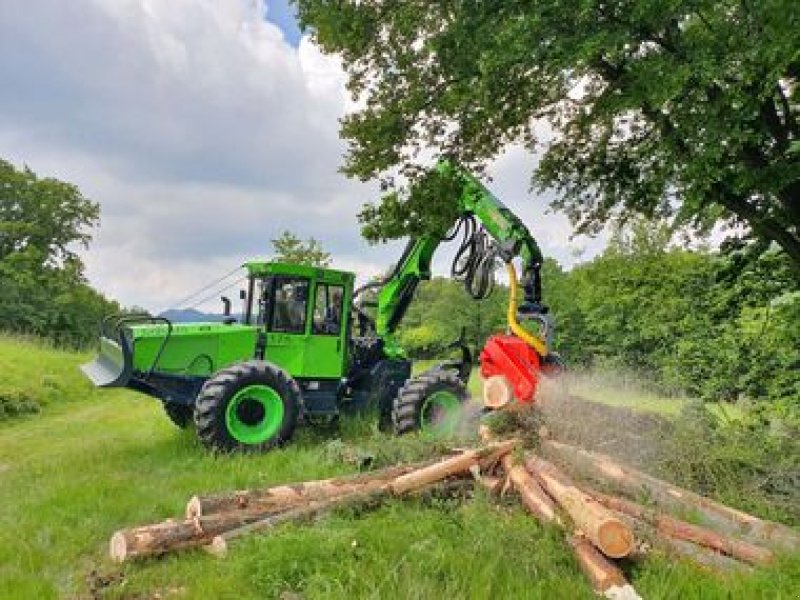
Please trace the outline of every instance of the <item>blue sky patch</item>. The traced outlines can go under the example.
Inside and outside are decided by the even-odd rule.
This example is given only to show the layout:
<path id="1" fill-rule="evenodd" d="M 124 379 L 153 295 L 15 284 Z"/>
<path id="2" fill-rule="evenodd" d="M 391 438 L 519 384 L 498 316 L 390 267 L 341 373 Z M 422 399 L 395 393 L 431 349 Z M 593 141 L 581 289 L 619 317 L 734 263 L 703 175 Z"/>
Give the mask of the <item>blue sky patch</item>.
<path id="1" fill-rule="evenodd" d="M 301 35 L 296 16 L 295 8 L 289 4 L 289 0 L 266 0 L 266 19 L 270 22 L 278 26 L 282 31 L 287 41 L 292 47 L 298 47 Z"/>

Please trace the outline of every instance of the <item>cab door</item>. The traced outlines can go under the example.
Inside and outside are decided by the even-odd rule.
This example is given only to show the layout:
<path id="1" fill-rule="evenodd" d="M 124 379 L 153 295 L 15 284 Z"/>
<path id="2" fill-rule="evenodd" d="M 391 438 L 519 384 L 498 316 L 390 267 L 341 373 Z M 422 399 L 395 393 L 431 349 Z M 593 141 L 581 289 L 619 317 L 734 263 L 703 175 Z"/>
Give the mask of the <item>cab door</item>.
<path id="1" fill-rule="evenodd" d="M 344 303 L 345 289 L 344 285 L 318 281 L 315 285 L 311 318 L 310 336 L 306 350 L 303 373 L 304 377 L 329 378 L 339 378 L 343 374 L 345 354 L 344 343 L 344 326 L 345 320 Z"/>
<path id="2" fill-rule="evenodd" d="M 266 325 L 266 339 L 265 358 L 281 367 L 294 377 L 303 376 L 304 361 L 308 346 L 308 319 L 310 310 L 309 293 L 311 289 L 310 279 L 304 277 L 279 275 L 268 280 L 268 286 L 265 291 L 267 295 L 262 302 L 266 310 L 263 319 Z"/>

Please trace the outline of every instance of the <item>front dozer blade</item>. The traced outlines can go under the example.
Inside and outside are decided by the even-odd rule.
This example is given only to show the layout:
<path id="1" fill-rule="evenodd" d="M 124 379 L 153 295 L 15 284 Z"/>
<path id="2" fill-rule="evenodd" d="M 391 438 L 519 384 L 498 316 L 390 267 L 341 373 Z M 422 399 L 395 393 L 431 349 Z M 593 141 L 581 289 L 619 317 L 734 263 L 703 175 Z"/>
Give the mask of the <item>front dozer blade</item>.
<path id="1" fill-rule="evenodd" d="M 96 387 L 124 387 L 130 379 L 132 368 L 129 352 L 126 351 L 126 342 L 121 338 L 120 343 L 102 336 L 100 342 L 100 353 L 95 360 L 80 366 L 83 372 L 92 382 Z"/>

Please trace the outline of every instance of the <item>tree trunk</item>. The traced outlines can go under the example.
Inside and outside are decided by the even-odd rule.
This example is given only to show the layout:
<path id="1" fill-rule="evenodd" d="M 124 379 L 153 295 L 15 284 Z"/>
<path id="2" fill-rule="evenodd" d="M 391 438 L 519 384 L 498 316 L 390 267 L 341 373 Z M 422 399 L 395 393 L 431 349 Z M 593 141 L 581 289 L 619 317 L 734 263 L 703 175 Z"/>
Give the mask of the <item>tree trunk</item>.
<path id="1" fill-rule="evenodd" d="M 245 490 L 213 495 L 192 497 L 187 505 L 186 512 L 187 519 L 228 511 L 256 509 L 260 511 L 276 511 L 312 500 L 320 500 L 341 496 L 360 491 L 367 491 L 378 488 L 383 484 L 399 476 L 411 472 L 431 462 L 415 465 L 396 466 L 374 472 L 359 474 L 354 476 L 288 484 L 257 490 Z"/>
<path id="2" fill-rule="evenodd" d="M 275 514 L 270 514 L 260 519 L 233 529 L 227 530 L 213 537 L 207 548 L 210 553 L 220 556 L 226 555 L 228 541 L 247 534 L 261 532 L 271 529 L 288 522 L 299 521 L 313 518 L 323 512 L 344 506 L 350 506 L 375 502 L 389 494 L 389 487 L 385 483 L 382 488 L 369 491 L 362 491 L 346 496 L 342 496 L 316 501 Z"/>
<path id="3" fill-rule="evenodd" d="M 551 464 L 537 456 L 530 456 L 526 462 L 527 469 L 538 478 L 545 489 L 570 516 L 578 529 L 600 550 L 608 557 L 619 558 L 626 556 L 632 551 L 634 544 L 633 534 L 628 526 L 590 496 L 579 489 Z"/>
<path id="4" fill-rule="evenodd" d="M 224 540 L 233 538 L 251 532 L 267 529 L 289 521 L 301 520 L 342 505 L 349 505 L 377 500 L 389 493 L 388 483 L 381 488 L 307 503 L 279 513 L 237 510 L 180 521 L 169 520 L 161 523 L 117 531 L 112 537 L 110 544 L 110 557 L 117 562 L 124 562 L 133 559 L 159 555 L 167 552 L 211 544 L 212 552 L 221 555 L 225 550 Z"/>
<path id="5" fill-rule="evenodd" d="M 599 552 L 586 537 L 578 535 L 568 537 L 568 542 L 578 562 L 581 569 L 589 580 L 594 591 L 598 594 L 611 598 L 628 599 L 632 600 L 640 597 L 627 581 L 619 568 Z"/>
<path id="6" fill-rule="evenodd" d="M 460 454 L 398 477 L 389 484 L 392 491 L 395 495 L 401 495 L 455 475 L 461 475 L 469 471 L 471 467 L 494 462 L 513 449 L 516 444 L 516 440 L 510 440 L 488 445 L 480 450 L 467 450 Z"/>
<path id="7" fill-rule="evenodd" d="M 517 464 L 512 456 L 508 454 L 502 458 L 504 468 L 511 485 L 519 495 L 522 502 L 533 515 L 543 522 L 549 522 L 564 525 L 557 513 L 555 504 L 542 487 L 523 465 Z"/>
<path id="8" fill-rule="evenodd" d="M 561 520 L 556 511 L 554 503 L 541 486 L 522 465 L 519 465 L 512 454 L 508 453 L 501 458 L 501 463 L 506 476 L 507 480 L 519 495 L 523 503 L 530 512 L 542 522 L 552 522 L 563 525 Z M 480 425 L 479 430 L 480 437 L 486 443 L 491 443 L 494 439 L 491 430 L 485 425 Z"/>
<path id="9" fill-rule="evenodd" d="M 699 514 L 707 523 L 724 531 L 737 534 L 751 542 L 760 543 L 795 552 L 800 548 L 800 534 L 784 525 L 765 520 L 729 507 L 629 467 L 619 464 L 606 455 L 591 452 L 566 444 L 546 439 L 541 445 L 541 449 L 547 456 L 555 458 L 594 480 L 614 488 L 632 497 L 647 495 L 658 505 L 671 510 Z"/>
<path id="10" fill-rule="evenodd" d="M 162 554 L 168 551 L 197 546 L 206 543 L 216 535 L 228 530 L 248 524 L 263 518 L 263 513 L 248 511 L 233 511 L 231 512 L 183 520 L 168 520 L 160 523 L 120 530 L 114 533 L 110 542 L 110 557 L 120 563 L 130 559 Z"/>
<path id="11" fill-rule="evenodd" d="M 739 540 L 723 536 L 712 530 L 676 519 L 670 516 L 653 511 L 633 502 L 624 499 L 606 495 L 598 492 L 590 492 L 598 501 L 609 509 L 626 514 L 646 522 L 654 526 L 658 532 L 669 537 L 687 541 L 709 548 L 749 563 L 763 565 L 772 562 L 774 558 L 773 553 L 767 549 Z"/>

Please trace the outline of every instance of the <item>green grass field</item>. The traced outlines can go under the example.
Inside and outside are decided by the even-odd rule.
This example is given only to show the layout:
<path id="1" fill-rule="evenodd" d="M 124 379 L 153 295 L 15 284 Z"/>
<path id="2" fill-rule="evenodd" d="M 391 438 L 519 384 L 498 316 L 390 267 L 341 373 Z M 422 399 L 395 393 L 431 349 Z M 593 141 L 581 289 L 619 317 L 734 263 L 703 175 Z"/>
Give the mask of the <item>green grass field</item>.
<path id="1" fill-rule="evenodd" d="M 46 402 L 41 413 L 0 423 L 0 598 L 276 598 L 289 591 L 307 598 L 593 598 L 558 530 L 543 529 L 511 501 L 499 506 L 481 496 L 465 503 L 391 502 L 370 513 L 340 512 L 311 525 L 288 526 L 268 535 L 255 535 L 232 543 L 228 557 L 221 560 L 198 550 L 119 567 L 107 560 L 107 541 L 116 529 L 181 515 L 187 498 L 198 492 L 260 486 L 345 473 L 354 470 L 331 448 L 365 448 L 384 462 L 419 456 L 427 443 L 413 438 L 397 439 L 377 433 L 369 420 L 345 421 L 340 431 L 328 434 L 303 429 L 289 447 L 262 456 L 212 456 L 196 444 L 192 432 L 175 429 L 154 400 L 125 391 L 93 390 L 76 369 L 88 356 L 54 350 L 38 343 L 0 337 L 0 371 L 4 387 L 24 389 Z M 795 557 L 748 575 L 715 576 L 674 560 L 655 557 L 640 566 L 630 566 L 629 575 L 644 598 L 796 598 L 800 583 L 800 559 Z M 342 444 L 329 443 L 337 436 Z"/>

